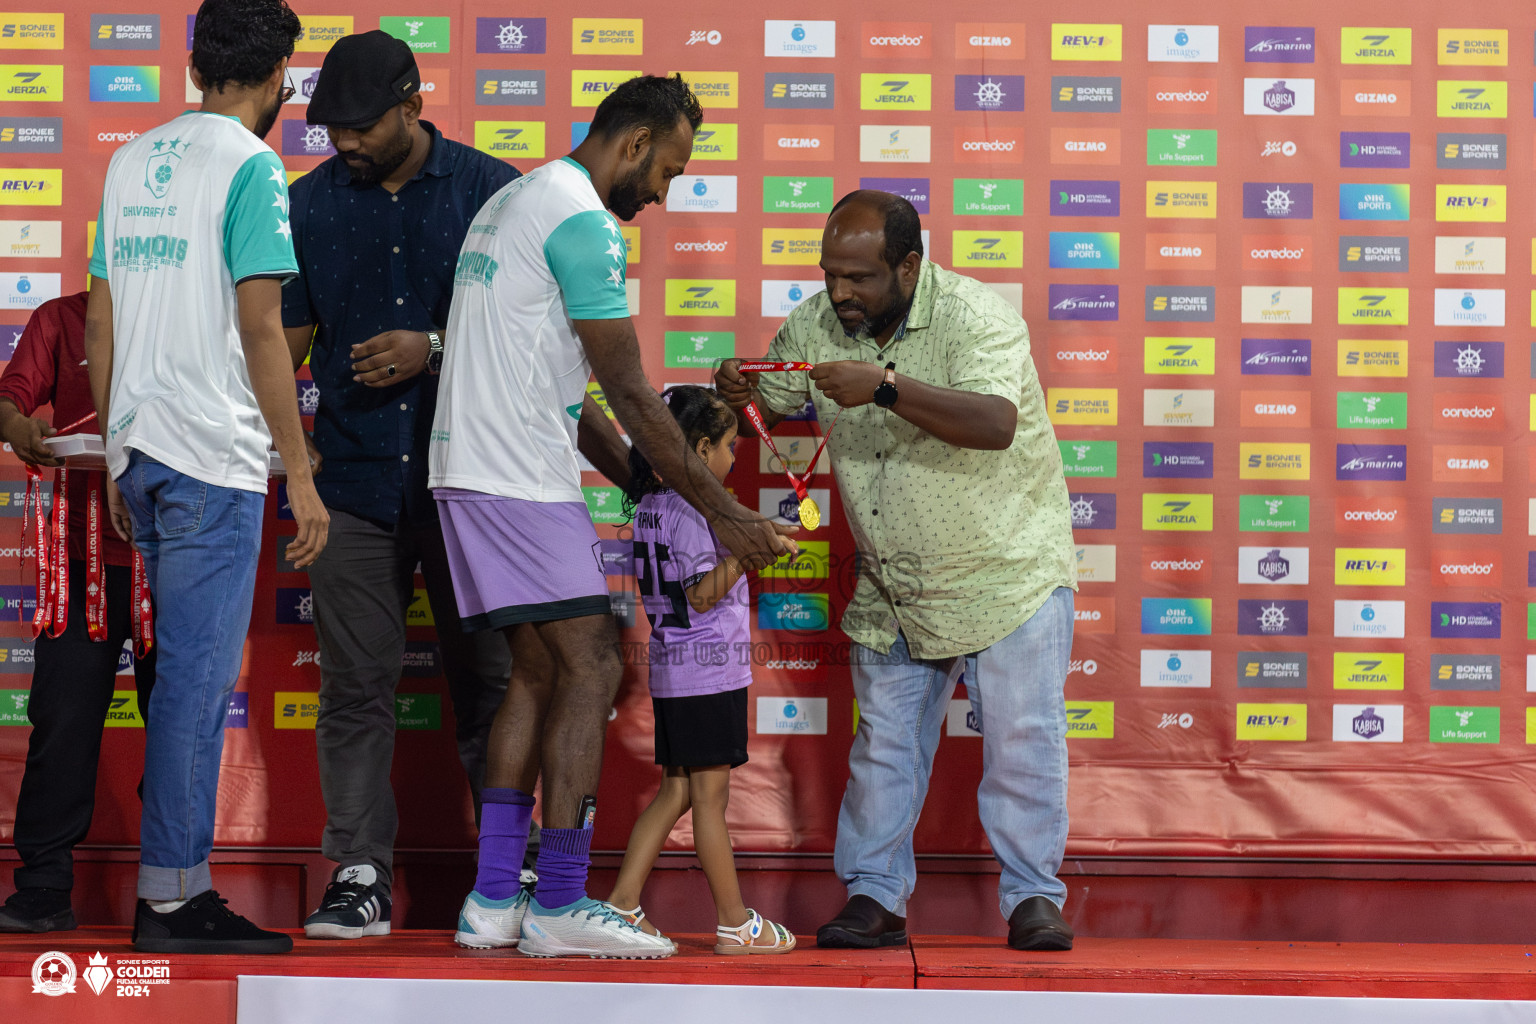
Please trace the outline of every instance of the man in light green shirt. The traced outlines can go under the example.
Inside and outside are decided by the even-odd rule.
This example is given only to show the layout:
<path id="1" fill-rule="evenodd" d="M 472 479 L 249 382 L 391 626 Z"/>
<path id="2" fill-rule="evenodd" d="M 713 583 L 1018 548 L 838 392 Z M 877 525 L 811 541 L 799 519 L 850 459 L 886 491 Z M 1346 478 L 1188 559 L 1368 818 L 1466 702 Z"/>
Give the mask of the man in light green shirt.
<path id="1" fill-rule="evenodd" d="M 903 198 L 864 190 L 840 200 L 828 220 L 820 258 L 828 286 L 793 310 L 770 346 L 768 360 L 816 364 L 811 371 L 744 375 L 730 359 L 715 374 L 720 394 L 739 411 L 754 398 L 770 426 L 811 400 L 823 425 L 838 419 L 827 446 L 858 551 L 857 586 L 841 625 L 854 642 L 850 660 L 860 715 L 838 827 L 835 866 L 851 897 L 841 913 L 818 932 L 819 946 L 862 947 L 905 943 L 905 907 L 916 881 L 912 839 L 951 692 L 962 671 L 983 742 L 983 781 L 977 798 L 981 820 L 1002 867 L 1000 910 L 1010 924 L 1009 944 L 1022 949 L 1070 949 L 1073 934 L 1059 914 L 1066 889 L 1057 877 L 1067 833 L 1064 684 L 1070 651 L 1076 578 L 1068 492 L 1022 318 L 987 286 L 924 260 L 918 214 Z"/>

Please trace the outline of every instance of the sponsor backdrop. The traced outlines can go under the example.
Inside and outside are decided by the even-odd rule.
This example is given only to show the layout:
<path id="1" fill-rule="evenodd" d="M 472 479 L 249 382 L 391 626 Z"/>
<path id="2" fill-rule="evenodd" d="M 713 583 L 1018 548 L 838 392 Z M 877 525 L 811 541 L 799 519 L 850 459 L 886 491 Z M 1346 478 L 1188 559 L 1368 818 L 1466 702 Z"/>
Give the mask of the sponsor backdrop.
<path id="1" fill-rule="evenodd" d="M 1104 0 L 1081 25 L 1044 4 L 958 8 L 941 18 L 928 3 L 769 8 L 763 18 L 587 1 L 567 9 L 513 2 L 413 6 L 391 0 L 363 14 L 301 4 L 306 33 L 292 62 L 297 93 L 269 139 L 296 175 L 330 154 L 325 131 L 304 124 L 305 101 L 326 48 L 344 33 L 381 27 L 410 42 L 422 64 L 427 117 L 452 136 L 526 168 L 569 151 L 604 92 L 639 71 L 687 73 L 709 111 L 687 174 L 629 228 L 629 288 L 653 382 L 704 382 L 719 358 L 760 354 L 785 313 L 823 286 L 816 265 L 821 224 L 835 197 L 862 185 L 906 194 L 923 215 L 932 258 L 988 282 L 1025 314 L 1068 476 L 1082 584 L 1068 692 L 1073 854 L 1518 857 L 1536 832 L 1532 639 L 1536 632 L 1533 472 L 1533 242 L 1530 200 L 1515 184 L 1536 165 L 1536 14 L 1509 2 L 1455 16 L 1423 2 L 1373 7 L 1361 17 L 1320 2 L 1150 5 Z M 103 174 L 112 148 L 195 101 L 187 86 L 188 8 L 123 1 L 123 14 L 68 2 L 0 16 L 0 339 L 12 344 L 31 307 L 80 286 Z M 814 481 L 830 520 L 799 565 L 764 573 L 756 586 L 753 644 L 725 653 L 755 662 L 752 763 L 741 771 L 732 813 L 744 850 L 830 850 L 855 712 L 836 618 L 847 598 L 851 542 L 826 473 Z M 316 846 L 323 817 L 312 761 L 318 673 L 306 578 L 282 561 L 269 535 L 244 674 L 230 718 L 219 836 L 222 843 Z M 474 828 L 458 771 L 427 604 L 419 592 L 398 705 L 402 846 L 469 845 Z M 630 662 L 610 731 L 597 845 L 616 849 L 656 782 L 635 598 L 615 489 L 587 475 Z M 951 705 L 932 801 L 917 831 L 920 850 L 972 853 L 986 848 L 973 808 L 981 751 L 967 703 Z M 30 650 L 23 625 L 0 628 L 0 837 L 5 834 L 23 759 Z M 95 840 L 132 843 L 138 814 L 131 787 L 141 733 L 113 729 Z M 17 467 L 0 469 L 4 607 L 30 613 Z M 774 460 L 744 439 L 732 485 L 745 503 L 780 516 L 790 492 Z M 807 417 L 785 424 L 785 457 L 801 469 L 818 428 Z M 138 725 L 127 676 L 108 724 Z M 289 534 L 280 488 L 268 502 L 273 536 Z"/>

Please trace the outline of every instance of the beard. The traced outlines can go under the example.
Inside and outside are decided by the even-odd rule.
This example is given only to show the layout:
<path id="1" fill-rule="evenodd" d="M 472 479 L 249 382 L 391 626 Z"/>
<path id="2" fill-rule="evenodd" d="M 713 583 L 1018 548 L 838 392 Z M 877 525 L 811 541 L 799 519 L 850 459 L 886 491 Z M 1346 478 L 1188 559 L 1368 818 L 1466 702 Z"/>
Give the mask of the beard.
<path id="1" fill-rule="evenodd" d="M 904 298 L 897 278 L 893 275 L 890 287 L 885 297 L 885 309 L 871 314 L 865 304 L 855 299 L 836 305 L 837 312 L 861 312 L 864 318 L 850 328 L 844 321 L 839 321 L 846 336 L 850 338 L 868 337 L 876 338 L 888 327 L 906 315 L 911 305 L 911 297 Z"/>
<path id="2" fill-rule="evenodd" d="M 345 154 L 343 158 L 355 184 L 368 186 L 375 185 L 386 179 L 406 161 L 410 154 L 412 145 L 411 133 L 402 120 L 399 131 L 396 136 L 387 142 L 376 157 L 356 152 Z"/>
<path id="3" fill-rule="evenodd" d="M 253 132 L 259 139 L 264 139 L 275 123 L 281 110 L 282 104 L 281 95 L 275 97 L 270 107 L 263 111 L 254 125 Z"/>
<path id="4" fill-rule="evenodd" d="M 626 222 L 632 220 L 649 201 L 644 195 L 652 167 L 654 152 L 652 148 L 637 167 L 611 187 L 608 199 L 608 207 L 615 216 Z"/>

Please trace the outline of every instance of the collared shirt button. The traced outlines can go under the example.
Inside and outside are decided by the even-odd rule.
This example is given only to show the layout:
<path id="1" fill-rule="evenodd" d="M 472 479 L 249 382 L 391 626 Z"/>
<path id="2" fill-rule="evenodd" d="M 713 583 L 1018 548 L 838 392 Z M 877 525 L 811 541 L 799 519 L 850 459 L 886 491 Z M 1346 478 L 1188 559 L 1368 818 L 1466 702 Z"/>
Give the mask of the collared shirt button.
<path id="1" fill-rule="evenodd" d="M 403 298 L 398 298 L 395 300 L 397 305 L 403 305 Z"/>
<path id="2" fill-rule="evenodd" d="M 399 407 L 401 411 L 408 411 L 409 407 L 407 403 L 401 403 Z"/>
<path id="3" fill-rule="evenodd" d="M 410 457 L 408 453 L 401 456 L 401 462 L 408 462 Z"/>
<path id="4" fill-rule="evenodd" d="M 871 509 L 871 516 L 878 516 L 879 514 L 878 509 Z"/>
<path id="5" fill-rule="evenodd" d="M 399 202 L 399 196 L 394 194 L 391 198 L 391 201 L 397 203 Z"/>
<path id="6" fill-rule="evenodd" d="M 396 254 L 400 253 L 400 249 L 398 246 L 394 246 L 392 251 Z"/>
<path id="7" fill-rule="evenodd" d="M 898 599 L 893 602 L 896 607 L 901 607 L 902 603 L 901 600 Z"/>

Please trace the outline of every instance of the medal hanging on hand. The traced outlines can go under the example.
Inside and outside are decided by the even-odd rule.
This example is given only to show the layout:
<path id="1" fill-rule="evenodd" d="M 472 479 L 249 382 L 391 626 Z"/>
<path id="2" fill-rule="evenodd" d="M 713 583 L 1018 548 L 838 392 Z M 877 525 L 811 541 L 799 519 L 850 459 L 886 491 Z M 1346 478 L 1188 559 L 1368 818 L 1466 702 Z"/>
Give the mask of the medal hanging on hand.
<path id="1" fill-rule="evenodd" d="M 821 525 L 822 512 L 808 492 L 808 484 L 840 414 L 840 410 L 823 436 L 804 474 L 798 476 L 790 470 L 788 462 L 779 451 L 755 402 L 750 400 L 745 408 L 746 416 L 763 442 L 785 468 L 785 472 L 795 493 L 799 499 L 799 522 L 808 531 L 814 531 Z M 748 361 L 738 367 L 739 372 L 770 372 L 807 371 L 813 368 L 813 364 L 801 362 Z"/>

